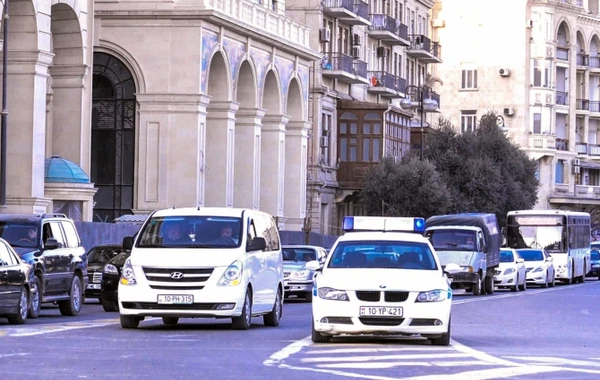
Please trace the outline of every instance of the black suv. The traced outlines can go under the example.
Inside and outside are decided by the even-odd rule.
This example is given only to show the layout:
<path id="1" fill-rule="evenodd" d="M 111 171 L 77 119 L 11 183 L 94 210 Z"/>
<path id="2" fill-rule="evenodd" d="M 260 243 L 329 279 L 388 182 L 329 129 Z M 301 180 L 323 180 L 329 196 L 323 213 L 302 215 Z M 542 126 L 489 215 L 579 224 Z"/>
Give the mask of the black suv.
<path id="1" fill-rule="evenodd" d="M 0 214 L 0 237 L 4 238 L 15 250 L 20 256 L 22 260 L 32 265 L 30 284 L 31 291 L 29 311 L 29 318 L 38 318 L 41 308 L 41 303 L 50 302 L 56 302 L 62 315 L 73 316 L 79 314 L 84 300 L 84 291 L 88 282 L 86 253 L 80 239 L 73 221 L 63 214 L 52 213 L 39 215 L 19 214 Z"/>

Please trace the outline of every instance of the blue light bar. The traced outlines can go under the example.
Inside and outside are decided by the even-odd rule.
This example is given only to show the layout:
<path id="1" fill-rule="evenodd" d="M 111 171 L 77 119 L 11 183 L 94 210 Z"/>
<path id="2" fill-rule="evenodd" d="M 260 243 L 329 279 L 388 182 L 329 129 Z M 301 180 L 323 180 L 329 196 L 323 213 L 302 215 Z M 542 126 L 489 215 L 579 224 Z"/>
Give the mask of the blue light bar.
<path id="1" fill-rule="evenodd" d="M 343 225 L 344 232 L 369 231 L 405 232 L 410 232 L 423 233 L 425 230 L 425 218 L 403 217 L 375 217 L 353 216 L 348 216 L 344 218 Z"/>

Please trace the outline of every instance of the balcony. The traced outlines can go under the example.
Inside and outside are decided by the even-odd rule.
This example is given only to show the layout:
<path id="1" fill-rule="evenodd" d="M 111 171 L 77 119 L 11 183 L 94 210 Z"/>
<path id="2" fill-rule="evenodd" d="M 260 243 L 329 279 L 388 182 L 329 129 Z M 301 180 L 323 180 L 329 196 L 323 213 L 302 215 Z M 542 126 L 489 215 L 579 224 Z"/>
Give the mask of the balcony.
<path id="1" fill-rule="evenodd" d="M 589 103 L 589 111 L 593 113 L 600 113 L 600 101 L 590 100 Z"/>
<path id="2" fill-rule="evenodd" d="M 556 147 L 555 143 L 556 141 L 555 137 L 548 134 L 530 134 L 528 140 L 528 145 L 529 151 L 535 155 L 542 156 L 555 156 Z"/>
<path id="3" fill-rule="evenodd" d="M 577 142 L 575 143 L 576 149 L 576 153 L 579 155 L 587 155 L 588 153 L 588 144 L 586 143 Z"/>
<path id="4" fill-rule="evenodd" d="M 368 92 L 390 98 L 397 98 L 401 97 L 400 93 L 405 91 L 406 85 L 406 80 L 384 71 L 369 71 L 368 75 L 371 85 L 367 88 Z"/>
<path id="5" fill-rule="evenodd" d="M 589 57 L 587 54 L 583 54 L 579 53 L 578 55 L 577 53 L 577 66 L 583 69 L 588 67 L 589 65 Z"/>
<path id="6" fill-rule="evenodd" d="M 423 62 L 428 63 L 441 63 L 442 61 L 440 57 L 440 46 L 438 42 L 432 42 L 429 38 L 424 35 L 414 34 L 410 35 L 410 39 L 411 43 L 407 50 L 407 55 L 418 59 Z"/>
<path id="7" fill-rule="evenodd" d="M 590 109 L 589 100 L 585 99 L 576 99 L 576 110 L 589 111 Z"/>
<path id="8" fill-rule="evenodd" d="M 556 99 L 555 104 L 558 105 L 568 105 L 568 92 L 560 91 L 556 91 Z"/>
<path id="9" fill-rule="evenodd" d="M 591 156 L 600 157 L 600 145 L 592 144 L 588 144 L 588 155 Z"/>
<path id="10" fill-rule="evenodd" d="M 323 13 L 331 17 L 337 18 L 343 23 L 351 25 L 363 25 L 367 26 L 371 24 L 369 20 L 369 13 L 368 15 L 369 7 L 368 2 L 360 0 L 323 0 Z"/>
<path id="11" fill-rule="evenodd" d="M 569 141 L 568 139 L 556 138 L 556 150 L 559 151 L 569 151 Z"/>
<path id="12" fill-rule="evenodd" d="M 346 54 L 335 52 L 329 52 L 324 55 L 322 66 L 322 75 L 327 78 L 336 79 L 349 84 L 367 84 L 367 63 L 354 58 Z"/>
<path id="13" fill-rule="evenodd" d="M 408 35 L 408 27 L 400 22 L 400 21 L 385 14 L 371 14 L 370 17 L 369 35 L 373 38 L 377 39 L 392 45 L 409 46 L 410 43 Z"/>
<path id="14" fill-rule="evenodd" d="M 561 47 L 557 47 L 556 50 L 556 58 L 559 60 L 564 61 L 568 61 L 569 59 L 569 49 L 567 48 Z"/>
<path id="15" fill-rule="evenodd" d="M 438 105 L 438 109 L 441 109 L 440 96 L 438 93 L 432 91 L 429 95 L 430 95 L 430 98 L 436 101 Z"/>

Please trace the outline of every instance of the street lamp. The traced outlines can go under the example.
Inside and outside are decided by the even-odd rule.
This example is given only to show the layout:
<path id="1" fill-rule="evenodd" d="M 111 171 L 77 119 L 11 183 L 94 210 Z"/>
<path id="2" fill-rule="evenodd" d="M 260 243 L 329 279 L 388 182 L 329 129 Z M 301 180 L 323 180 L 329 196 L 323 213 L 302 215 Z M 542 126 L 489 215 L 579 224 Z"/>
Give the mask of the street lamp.
<path id="1" fill-rule="evenodd" d="M 425 112 L 433 112 L 437 110 L 438 104 L 436 100 L 429 98 L 425 98 L 425 94 L 429 95 L 433 90 L 427 86 L 420 86 L 410 85 L 406 87 L 407 97 L 400 101 L 400 108 L 407 110 L 411 110 L 418 109 L 420 113 L 420 130 L 421 136 L 420 157 L 422 161 L 424 157 L 424 116 Z M 412 95 L 417 95 L 418 101 L 412 101 Z"/>

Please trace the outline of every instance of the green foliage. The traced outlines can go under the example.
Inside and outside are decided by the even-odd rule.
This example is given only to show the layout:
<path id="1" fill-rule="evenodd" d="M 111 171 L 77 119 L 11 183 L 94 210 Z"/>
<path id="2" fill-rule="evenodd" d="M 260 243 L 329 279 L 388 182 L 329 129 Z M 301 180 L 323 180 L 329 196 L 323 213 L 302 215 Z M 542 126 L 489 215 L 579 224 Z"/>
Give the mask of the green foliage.
<path id="1" fill-rule="evenodd" d="M 421 161 L 416 157 L 408 157 L 401 163 L 395 163 L 392 158 L 388 157 L 379 165 L 367 172 L 364 188 L 361 192 L 361 198 L 370 215 L 401 216 L 415 216 L 428 217 L 442 211 L 449 210 L 451 202 L 450 194 L 435 167 L 429 161 Z"/>
<path id="2" fill-rule="evenodd" d="M 507 211 L 532 208 L 537 200 L 538 181 L 535 176 L 536 164 L 520 147 L 508 139 L 503 131 L 497 126 L 497 113 L 489 112 L 481 118 L 477 131 L 459 134 L 448 120 L 440 119 L 437 126 L 428 133 L 424 156 L 424 161 L 420 161 L 417 154 L 412 153 L 397 164 L 388 158 L 378 166 L 368 171 L 361 197 L 363 203 L 371 215 L 381 215 L 383 208 L 385 215 L 396 216 L 419 216 L 426 217 L 437 214 L 465 212 L 490 212 L 496 214 L 501 225 L 505 224 Z"/>

